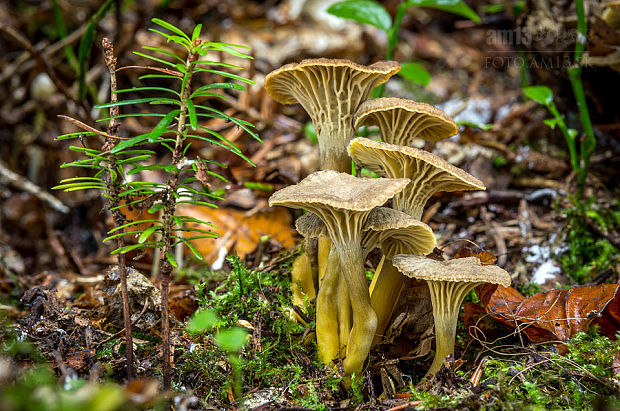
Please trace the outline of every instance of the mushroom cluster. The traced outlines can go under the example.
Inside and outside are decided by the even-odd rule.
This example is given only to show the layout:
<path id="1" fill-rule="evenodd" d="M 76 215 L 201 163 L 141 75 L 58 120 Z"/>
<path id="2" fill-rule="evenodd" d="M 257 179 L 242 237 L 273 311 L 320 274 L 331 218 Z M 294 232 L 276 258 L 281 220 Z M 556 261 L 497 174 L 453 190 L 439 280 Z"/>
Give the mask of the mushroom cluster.
<path id="1" fill-rule="evenodd" d="M 297 230 L 311 243 L 319 238 L 316 262 L 308 251 L 293 264 L 294 302 L 316 297 L 316 330 L 319 359 L 328 366 L 341 357 L 346 376 L 361 372 L 372 345 L 381 340 L 401 291 L 405 275 L 429 281 L 437 334 L 436 357 L 429 374 L 435 373 L 446 355 L 453 351 L 456 316 L 465 291 L 482 282 L 506 283 L 506 276 L 498 279 L 480 269 L 480 275 L 454 275 L 450 278 L 468 278 L 466 286 L 452 286 L 454 296 L 447 302 L 446 291 L 435 284 L 458 280 L 442 278 L 435 261 L 424 257 L 434 249 L 435 239 L 431 228 L 420 220 L 426 203 L 435 193 L 442 191 L 485 190 L 484 184 L 471 175 L 429 152 L 408 147 L 414 138 L 436 141 L 455 135 L 459 131 L 453 120 L 440 110 L 427 104 L 393 98 L 368 99 L 372 88 L 386 81 L 401 68 L 394 62 L 379 62 L 369 66 L 362 66 L 346 60 L 312 59 L 284 66 L 267 75 L 265 85 L 267 92 L 276 100 L 285 104 L 300 103 L 310 116 L 319 139 L 321 169 L 295 185 L 281 189 L 271 196 L 268 204 L 308 210 L 296 223 Z M 368 253 L 377 247 L 384 256 L 369 287 L 363 267 Z M 379 126 L 381 142 L 353 136 L 360 126 Z M 351 176 L 352 162 L 377 173 L 380 178 L 364 178 Z M 434 272 L 435 276 L 420 273 L 420 265 Z"/>

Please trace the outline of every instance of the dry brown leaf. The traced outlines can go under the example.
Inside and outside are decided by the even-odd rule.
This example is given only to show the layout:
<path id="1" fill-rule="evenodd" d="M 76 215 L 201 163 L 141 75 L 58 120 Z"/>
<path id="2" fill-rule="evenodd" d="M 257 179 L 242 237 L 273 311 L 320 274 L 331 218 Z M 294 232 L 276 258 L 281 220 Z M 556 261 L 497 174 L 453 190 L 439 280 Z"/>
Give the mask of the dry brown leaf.
<path id="1" fill-rule="evenodd" d="M 486 250 L 477 247 L 473 248 L 469 247 L 463 247 L 458 250 L 454 257 L 455 259 L 457 258 L 476 257 L 480 260 L 483 265 L 488 265 L 495 264 L 497 258 L 493 254 Z"/>
<path id="2" fill-rule="evenodd" d="M 286 249 L 295 246 L 295 232 L 292 228 L 291 216 L 287 209 L 280 207 L 271 207 L 250 215 L 246 212 L 228 208 L 221 208 L 215 209 L 202 206 L 188 206 L 178 210 L 177 214 L 190 216 L 213 224 L 217 227 L 210 229 L 218 234 L 220 238 L 192 240 L 192 244 L 200 251 L 208 263 L 214 263 L 223 247 L 229 255 L 234 251 L 242 258 L 255 249 L 263 235 L 268 235 L 282 244 Z"/>
<path id="3" fill-rule="evenodd" d="M 618 294 L 619 284 L 604 284 L 593 286 L 576 286 L 569 289 L 558 289 L 542 292 L 526 298 L 513 288 L 499 286 L 495 291 L 492 287 L 482 286 L 477 291 L 478 295 L 488 314 L 503 323 L 514 328 L 519 328 L 532 342 L 557 341 L 566 341 L 577 333 L 583 331 L 587 331 L 590 326 L 595 324 L 600 326 L 600 333 L 610 338 L 615 338 L 616 331 L 620 329 L 620 298 Z"/>

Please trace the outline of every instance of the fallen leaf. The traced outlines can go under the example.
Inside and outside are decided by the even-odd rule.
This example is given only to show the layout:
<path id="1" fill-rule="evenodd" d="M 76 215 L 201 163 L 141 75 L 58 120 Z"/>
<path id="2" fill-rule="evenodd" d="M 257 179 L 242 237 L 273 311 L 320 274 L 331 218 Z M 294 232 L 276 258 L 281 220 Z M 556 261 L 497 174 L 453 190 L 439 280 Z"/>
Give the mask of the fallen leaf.
<path id="1" fill-rule="evenodd" d="M 472 248 L 468 247 L 463 247 L 458 250 L 454 257 L 455 259 L 457 258 L 476 257 L 480 260 L 483 265 L 488 265 L 495 264 L 497 258 L 493 254 L 486 250 L 476 247 Z"/>
<path id="2" fill-rule="evenodd" d="M 494 286 L 483 286 L 476 290 L 479 297 L 488 314 L 499 321 L 513 328 L 517 328 L 524 332 L 531 342 L 559 341 L 566 341 L 577 333 L 583 331 L 587 331 L 591 325 L 599 325 L 601 334 L 613 339 L 620 328 L 620 298 L 618 294 L 620 284 L 602 284 L 594 286 L 576 286 L 569 289 L 558 289 L 542 292 L 526 298 L 513 288 L 499 286 L 493 291 Z"/>
<path id="3" fill-rule="evenodd" d="M 253 214 L 229 208 L 219 208 L 215 209 L 203 206 L 188 206 L 179 209 L 177 214 L 190 216 L 213 224 L 216 228 L 209 228 L 214 232 L 219 234 L 219 238 L 212 238 L 193 240 L 192 243 L 210 265 L 215 262 L 223 249 L 229 254 L 235 252 L 242 258 L 255 249 L 259 243 L 262 236 L 268 235 L 282 244 L 285 248 L 292 248 L 295 244 L 296 231 L 292 229 L 292 221 L 289 211 L 282 207 L 269 207 Z"/>

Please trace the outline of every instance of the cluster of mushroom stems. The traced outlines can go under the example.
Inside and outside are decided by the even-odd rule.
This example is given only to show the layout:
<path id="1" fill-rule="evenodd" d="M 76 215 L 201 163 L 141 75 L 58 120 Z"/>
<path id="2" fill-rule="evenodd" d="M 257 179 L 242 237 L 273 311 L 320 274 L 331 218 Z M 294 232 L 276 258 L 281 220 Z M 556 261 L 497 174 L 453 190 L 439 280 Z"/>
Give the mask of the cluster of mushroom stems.
<path id="1" fill-rule="evenodd" d="M 345 375 L 360 374 L 372 346 L 380 342 L 397 302 L 406 276 L 427 280 L 431 292 L 436 336 L 436 357 L 426 376 L 436 374 L 446 355 L 453 353 L 456 324 L 461 303 L 466 294 L 477 285 L 486 282 L 509 285 L 510 276 L 499 267 L 482 265 L 476 257 L 460 259 L 458 264 L 437 261 L 424 257 L 434 249 L 436 241 L 431 228 L 420 220 L 426 203 L 438 191 L 485 190 L 481 181 L 433 154 L 409 146 L 414 138 L 436 141 L 455 135 L 459 130 L 453 120 L 440 110 L 427 104 L 396 98 L 368 99 L 372 88 L 385 82 L 401 69 L 397 62 L 386 61 L 364 66 L 346 60 L 312 59 L 283 66 L 267 75 L 265 86 L 271 97 L 283 104 L 299 103 L 310 116 L 318 136 L 321 170 L 311 174 L 298 184 L 281 189 L 271 196 L 268 204 L 308 210 L 296 223 L 297 230 L 306 238 L 306 252 L 293 264 L 294 304 L 303 305 L 304 297 L 316 300 L 316 331 L 319 360 L 333 366 L 335 360 L 342 359 Z M 384 254 L 369 288 L 363 267 L 368 253 L 378 247 Z M 356 130 L 363 126 L 379 126 L 381 141 L 354 137 Z M 364 178 L 351 176 L 352 162 L 378 174 L 380 178 Z"/>

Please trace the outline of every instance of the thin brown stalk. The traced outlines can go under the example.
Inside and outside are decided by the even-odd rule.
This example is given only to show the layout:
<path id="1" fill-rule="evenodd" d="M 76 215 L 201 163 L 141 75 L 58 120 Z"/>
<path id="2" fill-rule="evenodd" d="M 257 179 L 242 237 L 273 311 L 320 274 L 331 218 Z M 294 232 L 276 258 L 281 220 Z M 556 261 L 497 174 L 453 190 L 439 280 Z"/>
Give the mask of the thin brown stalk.
<path id="1" fill-rule="evenodd" d="M 171 386 L 171 365 L 170 332 L 168 298 L 169 284 L 172 271 L 172 266 L 166 255 L 171 252 L 172 244 L 172 234 L 174 227 L 173 217 L 176 210 L 176 201 L 173 195 L 179 188 L 179 172 L 177 166 L 169 175 L 166 192 L 163 198 L 164 209 L 162 240 L 163 244 L 162 248 L 160 268 L 160 283 L 162 311 L 162 322 L 163 386 L 164 390 L 169 390 Z M 176 133 L 176 140 L 172 160 L 173 165 L 178 166 L 182 158 L 183 146 L 183 139 L 187 116 L 187 107 L 186 100 L 190 97 L 191 88 L 192 64 L 197 58 L 197 53 L 190 53 L 186 60 L 185 67 L 188 78 L 184 88 L 181 92 L 181 102 Z"/>
<path id="2" fill-rule="evenodd" d="M 121 293 L 123 305 L 123 317 L 125 332 L 125 341 L 126 347 L 125 352 L 127 377 L 130 382 L 134 377 L 134 359 L 130 303 L 127 282 L 126 255 L 122 252 L 118 254 L 118 265 L 121 288 Z M 108 205 L 115 223 L 117 227 L 125 223 L 126 220 L 124 215 L 118 208 L 120 196 L 120 176 L 112 180 L 112 171 L 117 167 L 117 160 L 115 155 L 109 155 L 108 189 L 109 193 L 109 201 Z M 113 45 L 109 39 L 103 38 L 102 43 L 105 61 L 109 71 L 111 80 L 110 86 L 111 94 L 111 101 L 116 103 L 117 99 L 116 59 L 114 55 Z M 111 119 L 109 123 L 105 142 L 102 150 L 107 151 L 113 148 L 118 140 L 118 135 L 119 123 L 117 117 L 119 113 L 119 106 L 112 106 L 109 111 Z M 118 249 L 125 245 L 123 236 L 119 236 L 117 240 Z M 119 230 L 122 233 L 124 229 Z"/>

